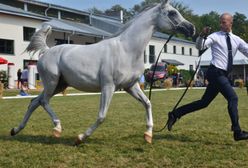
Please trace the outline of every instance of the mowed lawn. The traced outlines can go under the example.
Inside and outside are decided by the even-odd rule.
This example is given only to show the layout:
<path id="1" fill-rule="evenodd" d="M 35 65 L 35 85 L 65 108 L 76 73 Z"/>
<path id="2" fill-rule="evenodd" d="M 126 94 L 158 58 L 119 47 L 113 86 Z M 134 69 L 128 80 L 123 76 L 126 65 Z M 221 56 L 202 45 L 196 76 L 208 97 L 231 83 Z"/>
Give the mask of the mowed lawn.
<path id="1" fill-rule="evenodd" d="M 0 168 L 7 168 L 15 167 L 20 168 L 29 168 L 33 167 L 37 168 L 52 167 L 66 168 L 77 167 L 101 168 L 116 167 L 130 168 L 177 167 L 248 167 L 248 141 L 234 142 L 232 134 L 230 121 L 227 110 L 227 104 L 225 99 L 220 95 L 206 108 L 195 113 L 189 114 L 178 121 L 171 132 L 165 130 L 159 133 L 154 132 L 153 144 L 148 144 L 144 142 L 143 135 L 146 129 L 145 116 L 145 111 L 142 105 L 127 94 L 114 94 L 105 122 L 87 139 L 86 143 L 82 144 L 78 147 L 72 146 L 77 135 L 84 132 L 91 124 L 95 122 L 98 112 L 99 105 L 99 95 L 66 97 L 54 97 L 51 101 L 51 106 L 61 120 L 63 129 L 63 133 L 61 138 L 57 139 L 52 136 L 52 131 L 53 125 L 47 113 L 40 107 L 34 112 L 25 129 L 14 137 L 10 137 L 9 133 L 10 129 L 18 125 L 22 119 L 29 103 L 31 99 L 26 99 L 0 100 Z M 182 90 L 175 91 L 170 90 L 152 93 L 152 99 L 154 122 L 154 131 L 163 127 L 167 119 L 167 115 L 182 94 Z M 240 122 L 243 129 L 248 130 L 248 97 L 245 89 L 236 89 L 239 99 L 239 108 Z M 196 100 L 202 96 L 204 90 L 194 90 L 190 89 L 181 103 L 184 104 Z"/>

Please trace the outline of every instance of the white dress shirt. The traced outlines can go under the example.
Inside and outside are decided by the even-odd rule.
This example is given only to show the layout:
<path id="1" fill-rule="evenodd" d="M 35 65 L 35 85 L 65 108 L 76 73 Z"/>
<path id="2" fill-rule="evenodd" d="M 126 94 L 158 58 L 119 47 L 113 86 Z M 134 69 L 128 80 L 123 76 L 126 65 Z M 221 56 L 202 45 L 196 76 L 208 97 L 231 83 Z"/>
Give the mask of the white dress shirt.
<path id="1" fill-rule="evenodd" d="M 228 51 L 226 39 L 226 32 L 220 31 L 219 32 L 215 32 L 211 34 L 206 38 L 205 43 L 203 37 L 198 37 L 196 41 L 196 48 L 200 50 L 205 49 L 211 47 L 212 53 L 212 57 L 211 64 L 218 68 L 225 70 L 227 70 L 228 58 Z M 230 32 L 229 34 L 232 46 L 232 55 L 234 58 L 238 50 L 242 53 L 248 58 L 248 44 L 243 40 L 239 37 Z"/>

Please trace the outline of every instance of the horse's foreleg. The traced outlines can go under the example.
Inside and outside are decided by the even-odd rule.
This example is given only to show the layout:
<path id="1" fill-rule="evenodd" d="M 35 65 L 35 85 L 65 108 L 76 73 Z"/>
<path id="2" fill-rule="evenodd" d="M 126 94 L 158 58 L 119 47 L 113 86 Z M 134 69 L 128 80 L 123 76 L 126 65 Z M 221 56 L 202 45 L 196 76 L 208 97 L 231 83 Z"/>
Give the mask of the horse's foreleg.
<path id="1" fill-rule="evenodd" d="M 57 116 L 56 115 L 53 111 L 49 104 L 49 101 L 51 97 L 49 96 L 44 96 L 44 97 L 41 101 L 41 105 L 44 109 L 49 115 L 51 117 L 52 121 L 55 126 L 53 129 L 53 135 L 58 138 L 59 137 L 61 136 L 62 130 L 61 123 Z"/>
<path id="2" fill-rule="evenodd" d="M 112 86 L 105 86 L 102 90 L 101 94 L 100 103 L 100 107 L 97 120 L 96 121 L 92 126 L 88 128 L 86 132 L 83 134 L 79 134 L 75 143 L 75 145 L 79 145 L 81 143 L 94 132 L 97 127 L 103 122 L 106 116 L 108 108 L 112 98 L 115 88 Z"/>
<path id="3" fill-rule="evenodd" d="M 143 92 L 140 88 L 139 84 L 137 82 L 135 85 L 130 88 L 124 90 L 127 92 L 143 104 L 146 110 L 147 117 L 146 118 L 147 126 L 147 130 L 144 134 L 144 136 L 145 140 L 149 143 L 152 143 L 152 136 L 153 122 L 152 111 L 152 107 L 150 101 Z"/>
<path id="4" fill-rule="evenodd" d="M 12 136 L 13 136 L 20 132 L 26 125 L 30 117 L 33 112 L 40 104 L 40 100 L 43 95 L 44 94 L 40 94 L 39 96 L 31 100 L 30 105 L 29 103 L 28 109 L 22 121 L 19 126 L 20 127 L 13 128 L 10 133 L 11 135 Z"/>

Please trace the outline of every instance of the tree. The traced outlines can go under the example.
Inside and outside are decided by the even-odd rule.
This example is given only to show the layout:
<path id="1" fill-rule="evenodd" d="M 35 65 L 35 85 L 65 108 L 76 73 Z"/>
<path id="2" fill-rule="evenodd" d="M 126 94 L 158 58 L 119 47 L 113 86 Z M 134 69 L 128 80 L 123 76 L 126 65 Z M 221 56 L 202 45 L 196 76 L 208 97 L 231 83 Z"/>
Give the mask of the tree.
<path id="1" fill-rule="evenodd" d="M 122 10 L 124 15 L 123 16 L 123 20 L 126 21 L 127 19 L 128 11 L 120 5 L 119 6 L 118 4 L 113 6 L 109 9 L 105 10 L 105 11 L 104 13 L 109 16 L 112 16 L 120 18 L 120 13 Z"/>
<path id="2" fill-rule="evenodd" d="M 220 15 L 216 12 L 215 11 L 211 11 L 210 13 L 202 15 L 200 18 L 201 26 L 199 26 L 200 31 L 201 30 L 204 28 L 202 27 L 209 26 L 212 28 L 212 31 L 218 31 L 220 26 L 219 25 L 219 19 Z"/>
<path id="3" fill-rule="evenodd" d="M 247 19 L 245 15 L 240 13 L 236 12 L 234 16 L 233 17 L 233 33 L 238 35 L 245 40 L 248 41 L 248 21 L 245 19 Z"/>
<path id="4" fill-rule="evenodd" d="M 96 14 L 104 14 L 104 12 L 95 7 L 88 9 L 88 12 Z"/>
<path id="5" fill-rule="evenodd" d="M 102 11 L 96 8 L 96 7 L 89 9 L 88 10 L 89 12 L 97 14 L 103 14 L 109 16 L 120 18 L 120 12 L 123 11 L 123 19 L 124 23 L 129 20 L 132 16 L 131 11 L 129 11 L 122 7 L 121 5 L 117 4 L 113 6 L 109 9 L 104 10 L 106 11 Z"/>

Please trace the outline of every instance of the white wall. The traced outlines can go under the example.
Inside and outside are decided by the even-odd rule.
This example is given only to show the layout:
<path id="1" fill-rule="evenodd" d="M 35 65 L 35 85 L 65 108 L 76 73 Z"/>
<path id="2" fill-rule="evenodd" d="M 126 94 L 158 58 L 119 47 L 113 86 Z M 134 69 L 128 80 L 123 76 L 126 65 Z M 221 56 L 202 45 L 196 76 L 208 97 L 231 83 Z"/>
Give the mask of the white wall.
<path id="1" fill-rule="evenodd" d="M 10 15 L 0 14 L 0 38 L 3 39 L 14 40 L 14 54 L 6 54 L 0 53 L 0 56 L 8 60 L 8 62 L 14 63 L 16 71 L 20 68 L 21 70 L 23 67 L 23 62 L 24 58 L 29 60 L 30 58 L 29 54 L 23 52 L 29 43 L 23 40 L 23 26 L 30 27 L 39 27 L 41 23 L 42 22 L 38 20 L 21 17 L 15 16 Z M 0 68 L 6 70 L 5 67 L 7 68 L 7 66 L 1 65 Z"/>
<path id="2" fill-rule="evenodd" d="M 177 42 L 178 41 L 173 41 L 171 40 L 167 45 L 167 53 L 163 52 L 165 51 L 163 49 L 162 51 L 159 62 L 163 59 L 173 59 L 183 63 L 185 64 L 177 67 L 180 69 L 184 69 L 189 70 L 189 66 L 192 65 L 195 70 L 195 64 L 197 60 L 198 62 L 198 51 L 195 46 L 194 44 Z M 149 45 L 153 45 L 155 46 L 155 50 L 156 60 L 158 56 L 158 55 L 166 41 L 167 40 L 163 40 L 156 38 L 152 38 L 147 47 L 146 46 L 147 63 L 145 64 L 145 68 L 149 68 L 151 65 L 149 62 Z M 173 54 L 173 46 L 176 46 L 176 54 Z M 191 47 L 192 49 L 192 55 L 190 55 L 189 50 Z M 182 55 L 182 47 L 184 47 L 184 55 Z"/>
<path id="3" fill-rule="evenodd" d="M 23 69 L 23 60 L 38 60 L 38 53 L 31 57 L 32 56 L 27 53 L 23 53 L 28 45 L 30 41 L 24 41 L 23 38 L 23 27 L 30 27 L 38 29 L 36 30 L 40 29 L 41 25 L 43 21 L 41 20 L 33 19 L 25 17 L 22 17 L 4 14 L 0 13 L 0 38 L 3 39 L 10 40 L 14 40 L 14 54 L 6 54 L 0 53 L 0 56 L 6 59 L 10 62 L 15 64 L 15 71 L 17 72 L 18 69 Z M 68 35 L 70 38 L 76 44 L 95 43 L 96 40 L 100 40 L 101 39 L 96 39 L 93 37 L 89 37 L 74 35 L 67 33 L 65 33 L 65 37 L 63 32 L 57 32 L 53 31 L 51 35 L 48 38 L 47 42 L 49 47 L 51 47 L 55 45 L 55 38 L 60 39 L 68 39 Z M 7 71 L 7 65 L 0 65 L 0 70 L 4 70 Z M 15 77 L 16 81 L 17 77 Z"/>

